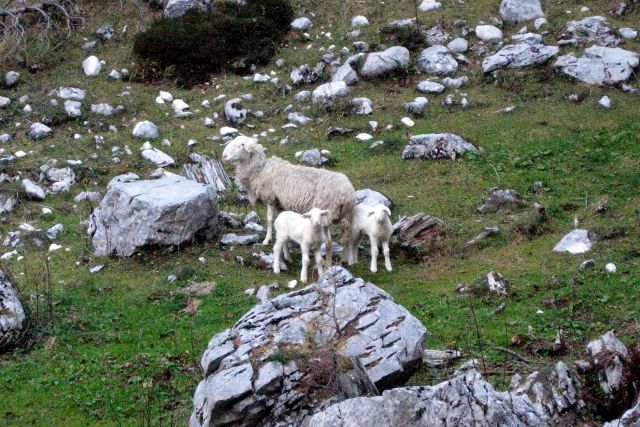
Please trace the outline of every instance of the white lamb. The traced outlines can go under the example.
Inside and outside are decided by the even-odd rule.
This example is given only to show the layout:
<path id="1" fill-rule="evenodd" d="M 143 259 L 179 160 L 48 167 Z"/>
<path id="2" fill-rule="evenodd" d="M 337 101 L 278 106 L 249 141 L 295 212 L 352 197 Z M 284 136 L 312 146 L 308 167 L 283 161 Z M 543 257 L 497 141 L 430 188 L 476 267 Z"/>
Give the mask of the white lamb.
<path id="1" fill-rule="evenodd" d="M 324 275 L 324 266 L 321 251 L 322 244 L 328 240 L 326 235 L 328 231 L 327 222 L 329 211 L 315 208 L 302 215 L 291 211 L 285 211 L 279 214 L 274 223 L 275 229 L 276 239 L 273 251 L 274 255 L 273 263 L 274 273 L 280 274 L 280 256 L 283 251 L 286 261 L 291 261 L 291 255 L 289 251 L 288 244 L 291 240 L 300 245 L 302 254 L 302 266 L 300 278 L 301 282 L 306 283 L 308 279 L 308 268 L 310 261 L 310 252 L 313 252 L 319 276 Z"/>
<path id="2" fill-rule="evenodd" d="M 222 159 L 235 165 L 236 171 L 236 182 L 247 190 L 250 202 L 255 205 L 259 200 L 267 205 L 267 234 L 263 243 L 268 245 L 272 238 L 273 220 L 278 211 L 287 210 L 302 213 L 310 211 L 313 207 L 330 211 L 328 219 L 330 223 L 339 222 L 341 226 L 343 247 L 347 248 L 351 246 L 351 223 L 355 201 L 355 190 L 347 176 L 341 173 L 310 167 L 294 165 L 277 157 L 267 158 L 263 146 L 259 144 L 256 139 L 240 136 L 228 143 L 222 155 Z M 329 233 L 327 247 L 327 261 L 330 266 L 332 250 L 331 237 Z M 348 261 L 345 251 L 343 253 L 343 261 Z"/>
<path id="3" fill-rule="evenodd" d="M 390 257 L 389 243 L 392 233 L 392 225 L 390 219 L 391 212 L 388 207 L 381 204 L 370 206 L 362 204 L 357 204 L 354 210 L 354 216 L 352 224 L 352 237 L 351 241 L 352 245 L 348 252 L 349 263 L 352 264 L 358 262 L 358 243 L 362 234 L 368 235 L 371 243 L 371 263 L 370 268 L 371 272 L 377 272 L 377 257 L 379 252 L 378 245 L 382 245 L 385 262 L 385 267 L 387 271 L 392 271 L 392 267 Z"/>

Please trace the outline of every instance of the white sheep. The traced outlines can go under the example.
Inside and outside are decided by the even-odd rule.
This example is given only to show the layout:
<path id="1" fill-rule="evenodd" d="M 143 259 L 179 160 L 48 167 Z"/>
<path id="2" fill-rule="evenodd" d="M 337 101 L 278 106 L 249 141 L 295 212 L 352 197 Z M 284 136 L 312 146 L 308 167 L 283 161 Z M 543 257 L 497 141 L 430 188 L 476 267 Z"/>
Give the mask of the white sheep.
<path id="1" fill-rule="evenodd" d="M 306 283 L 308 279 L 308 268 L 310 260 L 309 252 L 313 252 L 317 269 L 320 277 L 324 274 L 324 270 L 323 259 L 321 253 L 321 245 L 327 241 L 328 224 L 326 220 L 330 211 L 314 208 L 302 215 L 291 211 L 285 211 L 279 214 L 274 223 L 276 238 L 273 250 L 274 257 L 273 262 L 274 273 L 280 274 L 280 256 L 283 251 L 286 261 L 291 261 L 291 255 L 289 251 L 288 244 L 291 240 L 300 245 L 302 254 L 302 268 L 300 277 L 301 283 Z"/>
<path id="2" fill-rule="evenodd" d="M 341 173 L 309 167 L 294 165 L 275 156 L 267 158 L 263 146 L 258 143 L 256 139 L 240 136 L 228 143 L 222 155 L 222 159 L 235 165 L 236 171 L 236 182 L 248 192 L 250 202 L 255 205 L 259 200 L 267 205 L 267 234 L 263 243 L 265 246 L 270 243 L 273 233 L 273 219 L 279 210 L 286 210 L 302 213 L 310 211 L 314 207 L 330 211 L 329 222 L 340 222 L 343 248 L 351 247 L 351 223 L 355 201 L 355 190 L 347 176 Z M 327 263 L 331 263 L 332 248 L 331 237 L 329 233 L 327 245 Z M 348 262 L 346 252 L 343 252 L 343 261 Z"/>
<path id="3" fill-rule="evenodd" d="M 390 257 L 389 243 L 392 233 L 392 225 L 390 219 L 391 212 L 388 207 L 381 204 L 370 206 L 363 204 L 359 204 L 355 206 L 352 224 L 352 237 L 351 241 L 352 245 L 348 251 L 349 264 L 358 263 L 358 246 L 361 234 L 368 234 L 371 245 L 371 263 L 370 268 L 371 272 L 377 272 L 377 257 L 379 252 L 378 245 L 382 245 L 385 262 L 385 267 L 387 271 L 392 271 L 392 267 Z"/>

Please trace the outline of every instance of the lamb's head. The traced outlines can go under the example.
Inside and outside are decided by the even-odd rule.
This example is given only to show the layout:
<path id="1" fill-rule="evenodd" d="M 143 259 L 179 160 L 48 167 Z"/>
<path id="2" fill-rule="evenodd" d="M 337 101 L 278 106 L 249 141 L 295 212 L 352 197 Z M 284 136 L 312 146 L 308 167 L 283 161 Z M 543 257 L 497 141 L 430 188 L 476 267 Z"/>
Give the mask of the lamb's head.
<path id="1" fill-rule="evenodd" d="M 373 205 L 372 211 L 367 215 L 370 216 L 374 216 L 375 220 L 379 223 L 383 223 L 386 219 L 386 218 L 390 218 L 391 214 L 390 209 L 384 205 L 382 204 L 378 204 L 374 206 Z"/>
<path id="2" fill-rule="evenodd" d="M 310 219 L 311 224 L 316 227 L 321 227 L 325 225 L 325 221 L 328 216 L 330 212 L 327 210 L 322 210 L 318 208 L 312 208 L 311 210 L 301 215 L 305 218 Z"/>
<path id="3" fill-rule="evenodd" d="M 227 162 L 234 163 L 238 163 L 243 161 L 249 159 L 252 153 L 259 153 L 264 154 L 264 147 L 257 142 L 257 139 L 244 136 L 241 135 L 229 142 L 226 146 L 222 154 L 222 159 Z"/>

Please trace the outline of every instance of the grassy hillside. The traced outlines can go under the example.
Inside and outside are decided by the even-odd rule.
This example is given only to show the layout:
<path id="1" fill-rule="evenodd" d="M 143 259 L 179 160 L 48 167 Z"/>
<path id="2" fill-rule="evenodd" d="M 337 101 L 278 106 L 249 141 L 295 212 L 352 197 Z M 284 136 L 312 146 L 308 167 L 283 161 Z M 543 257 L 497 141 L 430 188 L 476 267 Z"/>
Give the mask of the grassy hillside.
<path id="1" fill-rule="evenodd" d="M 411 128 L 402 125 L 403 103 L 421 95 L 414 88 L 425 76 L 414 73 L 355 85 L 351 96 L 366 96 L 374 101 L 374 115 L 363 117 L 321 111 L 282 95 L 274 84 L 256 84 L 231 74 L 216 76 L 210 84 L 182 90 L 165 81 L 148 84 L 108 80 L 111 68 L 134 70 L 131 46 L 134 34 L 154 18 L 143 3 L 86 2 L 86 25 L 62 52 L 56 53 L 40 73 L 21 70 L 23 83 L 1 94 L 15 99 L 27 93 L 34 112 L 25 116 L 18 101 L 0 113 L 9 119 L 0 125 L 0 133 L 17 132 L 14 141 L 2 146 L 9 154 L 22 149 L 29 154 L 11 165 L 0 165 L 0 173 L 35 178 L 48 158 L 83 160 L 72 192 L 48 196 L 44 203 L 24 201 L 0 223 L 0 241 L 25 221 L 42 230 L 60 222 L 66 228 L 57 241 L 64 248 L 48 255 L 43 248 L 22 248 L 23 260 L 4 261 L 0 266 L 12 274 L 34 313 L 39 309 L 42 319 L 34 323 L 28 347 L 0 357 L 0 425 L 183 425 L 191 412 L 191 396 L 201 376 L 197 362 L 212 335 L 233 325 L 257 300 L 243 291 L 276 281 L 283 285 L 297 277 L 297 269 L 281 276 L 235 263 L 237 254 L 249 260 L 255 248 L 223 249 L 215 242 L 199 242 L 174 253 L 144 253 L 125 260 L 94 258 L 86 231 L 91 204 L 72 202 L 79 191 L 104 191 L 111 177 L 131 170 L 146 177 L 155 167 L 138 156 L 142 142 L 131 137 L 131 130 L 138 120 L 152 120 L 172 146 L 161 148 L 180 162 L 188 158 L 190 138 L 199 141 L 193 152 L 220 156 L 219 119 L 212 130 L 203 126 L 202 119 L 223 109 L 211 100 L 220 95 L 255 94 L 245 106 L 266 112 L 264 120 L 250 119 L 255 128 L 242 130 L 250 135 L 276 129 L 260 140 L 271 153 L 295 161 L 294 152 L 309 148 L 330 149 L 334 169 L 346 173 L 357 188 L 373 188 L 390 196 L 395 204 L 392 217 L 424 212 L 443 219 L 447 233 L 441 248 L 418 258 L 393 253 L 394 271 L 370 274 L 366 260 L 353 267 L 353 273 L 383 288 L 424 323 L 430 332 L 427 348 L 460 348 L 470 357 L 484 356 L 491 381 L 504 387 L 513 372 L 529 372 L 557 357 L 549 354 L 558 329 L 564 330 L 568 343 L 567 359 L 580 356 L 588 339 L 614 328 L 626 343 L 638 342 L 640 312 L 640 96 L 617 89 L 581 85 L 546 67 L 500 72 L 497 80 L 483 75 L 479 64 L 484 56 L 467 53 L 472 62 L 457 74 L 469 76 L 470 84 L 459 91 L 468 94 L 470 108 L 447 108 L 440 104 L 446 95 L 429 95 L 428 113 Z M 414 1 L 370 1 L 308 0 L 295 4 L 301 14 L 315 13 L 311 42 L 292 33 L 271 64 L 257 71 L 275 74 L 286 84 L 291 67 L 315 63 L 330 45 L 351 47 L 352 40 L 366 40 L 374 50 L 384 39 L 376 29 L 394 19 L 415 17 Z M 483 154 L 454 161 L 405 161 L 399 156 L 410 135 L 431 132 L 454 132 L 483 148 Z M 48 93 L 61 85 L 87 89 L 82 117 L 57 126 L 53 137 L 34 143 L 23 134 L 29 123 L 53 111 Z M 549 22 L 547 44 L 553 44 L 567 20 L 590 15 L 606 15 L 613 27 L 638 26 L 638 11 L 619 19 L 609 16 L 609 1 L 544 1 Z M 503 210 L 491 215 L 475 212 L 489 188 L 513 188 L 528 200 L 545 205 L 549 219 L 540 235 L 525 232 L 532 219 L 531 209 Z M 465 18 L 470 28 L 497 15 L 497 1 L 444 2 L 442 10 L 418 15 L 426 29 L 441 21 L 452 36 L 458 33 L 454 19 Z M 462 298 L 455 293 L 456 284 L 470 282 L 494 270 L 507 277 L 513 289 L 507 297 Z M 585 255 L 555 254 L 550 248 L 574 226 L 574 219 L 599 236 L 592 252 Z M 395 128 L 373 136 L 387 143 L 378 151 L 350 136 L 326 139 L 327 127 L 339 124 L 368 132 L 370 119 Z M 216 282 L 215 290 L 203 300 L 196 316 L 183 312 L 188 300 L 174 290 L 202 280 Z M 166 90 L 198 110 L 192 119 L 175 119 L 170 106 L 154 103 L 159 90 Z M 282 109 L 291 103 L 294 110 L 318 118 L 315 124 L 288 130 L 280 129 L 287 121 Z M 79 46 L 103 24 L 114 25 L 116 37 L 88 52 Z M 99 77 L 84 77 L 80 63 L 91 52 L 107 63 Z M 106 118 L 90 114 L 90 103 L 124 104 L 126 113 Z M 366 15 L 371 23 L 358 39 L 343 39 L 353 15 Z M 462 245 L 488 226 L 498 225 L 503 232 L 468 250 Z M 442 379 L 448 372 L 423 370 L 411 382 L 422 385 Z M 46 301 L 38 297 L 48 280 L 52 287 L 52 316 L 47 315 Z M 117 166 L 111 162 L 112 146 L 132 149 Z M 507 347 L 527 358 L 529 364 L 520 363 L 495 347 Z M 576 105 L 565 98 L 571 91 L 585 92 L 587 99 Z M 604 110 L 596 104 L 605 93 L 614 100 L 614 108 Z M 244 214 L 247 208 L 226 202 L 222 208 Z M 585 259 L 594 259 L 597 268 L 584 271 L 579 268 Z M 534 181 L 543 181 L 546 190 L 538 194 L 531 189 Z M 640 41 L 624 43 L 627 50 L 640 51 Z M 606 273 L 604 264 L 614 262 L 618 273 Z M 104 135 L 105 143 L 97 149 L 93 135 Z M 512 104 L 517 108 L 510 114 L 495 112 Z M 89 267 L 105 264 L 101 272 L 91 275 Z M 506 26 L 505 40 L 520 29 Z M 53 208 L 52 215 L 41 215 L 43 205 Z M 286 66 L 278 70 L 276 58 L 284 58 Z M 589 15 L 578 12 L 583 4 L 591 8 Z M 492 314 L 501 303 L 507 304 L 504 312 Z M 180 276 L 173 284 L 166 279 L 171 273 Z M 212 101 L 211 108 L 199 107 L 204 99 Z M 596 211 L 599 204 L 607 205 L 604 214 Z M 0 255 L 13 249 L 0 246 Z M 288 134 L 288 144 L 278 144 Z"/>

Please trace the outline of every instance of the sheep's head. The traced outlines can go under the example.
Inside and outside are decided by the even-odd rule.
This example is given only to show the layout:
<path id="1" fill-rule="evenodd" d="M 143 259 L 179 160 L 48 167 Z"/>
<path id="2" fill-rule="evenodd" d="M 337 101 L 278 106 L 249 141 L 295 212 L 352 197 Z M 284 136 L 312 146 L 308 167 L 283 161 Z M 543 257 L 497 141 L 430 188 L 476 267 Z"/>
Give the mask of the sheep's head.
<path id="1" fill-rule="evenodd" d="M 318 208 L 314 208 L 309 211 L 303 214 L 302 216 L 310 220 L 313 226 L 319 227 L 325 225 L 325 220 L 330 212 L 327 210 L 322 210 Z"/>
<path id="2" fill-rule="evenodd" d="M 251 156 L 252 153 L 264 153 L 264 147 L 257 142 L 257 139 L 244 136 L 241 135 L 229 142 L 226 146 L 222 154 L 222 159 L 227 162 L 233 163 L 237 163 L 247 159 Z"/>
<path id="3" fill-rule="evenodd" d="M 385 219 L 390 217 L 391 215 L 390 209 L 384 205 L 380 204 L 378 204 L 374 206 L 372 211 L 367 215 L 370 216 L 374 216 L 375 220 L 379 223 L 384 223 Z"/>

